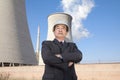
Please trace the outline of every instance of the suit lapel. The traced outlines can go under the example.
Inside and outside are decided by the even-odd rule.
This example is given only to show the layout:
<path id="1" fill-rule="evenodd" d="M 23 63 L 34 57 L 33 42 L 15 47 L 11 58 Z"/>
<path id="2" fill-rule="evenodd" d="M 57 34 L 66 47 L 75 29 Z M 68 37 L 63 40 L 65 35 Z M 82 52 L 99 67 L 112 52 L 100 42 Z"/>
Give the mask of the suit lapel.
<path id="1" fill-rule="evenodd" d="M 54 39 L 53 42 L 54 43 L 60 47 L 60 45 L 58 41 L 59 40 Z"/>
<path id="2" fill-rule="evenodd" d="M 66 42 L 65 41 L 62 47 L 62 51 L 63 53 L 68 46 L 68 43 Z"/>
<path id="3" fill-rule="evenodd" d="M 54 43 L 57 45 L 58 45 L 58 46 L 62 51 L 63 53 L 68 46 L 68 43 L 65 41 L 63 45 L 64 46 L 61 46 L 58 40 L 54 39 L 53 42 Z"/>

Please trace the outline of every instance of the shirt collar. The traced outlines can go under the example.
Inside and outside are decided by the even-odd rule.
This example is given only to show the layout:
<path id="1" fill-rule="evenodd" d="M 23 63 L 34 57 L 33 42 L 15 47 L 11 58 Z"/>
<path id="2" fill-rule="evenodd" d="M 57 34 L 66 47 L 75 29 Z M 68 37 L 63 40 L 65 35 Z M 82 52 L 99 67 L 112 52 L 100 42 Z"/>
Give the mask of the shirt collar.
<path id="1" fill-rule="evenodd" d="M 63 42 L 64 44 L 65 40 L 61 41 L 60 41 L 56 39 L 53 39 L 58 42 Z"/>

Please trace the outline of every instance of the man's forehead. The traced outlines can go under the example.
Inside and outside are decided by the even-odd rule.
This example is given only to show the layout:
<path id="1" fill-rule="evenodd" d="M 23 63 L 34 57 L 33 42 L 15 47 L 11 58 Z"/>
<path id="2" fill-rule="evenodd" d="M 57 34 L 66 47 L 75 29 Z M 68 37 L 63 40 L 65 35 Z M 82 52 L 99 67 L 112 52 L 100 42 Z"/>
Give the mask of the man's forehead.
<path id="1" fill-rule="evenodd" d="M 64 24 L 57 24 L 56 27 L 62 26 L 65 27 L 67 26 Z"/>

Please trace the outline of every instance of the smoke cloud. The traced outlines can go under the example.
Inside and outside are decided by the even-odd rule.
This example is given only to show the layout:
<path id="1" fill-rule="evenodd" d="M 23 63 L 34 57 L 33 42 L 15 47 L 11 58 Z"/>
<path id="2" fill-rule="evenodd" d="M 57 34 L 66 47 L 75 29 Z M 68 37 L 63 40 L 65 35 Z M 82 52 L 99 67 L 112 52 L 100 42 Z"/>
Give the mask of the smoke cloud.
<path id="1" fill-rule="evenodd" d="M 62 7 L 64 12 L 69 14 L 73 17 L 72 24 L 72 31 L 73 39 L 78 40 L 79 40 L 84 37 L 88 37 L 90 33 L 87 29 L 83 26 L 82 21 L 87 18 L 88 15 L 91 11 L 94 6 L 94 1 L 92 0 L 63 0 L 61 1 Z"/>

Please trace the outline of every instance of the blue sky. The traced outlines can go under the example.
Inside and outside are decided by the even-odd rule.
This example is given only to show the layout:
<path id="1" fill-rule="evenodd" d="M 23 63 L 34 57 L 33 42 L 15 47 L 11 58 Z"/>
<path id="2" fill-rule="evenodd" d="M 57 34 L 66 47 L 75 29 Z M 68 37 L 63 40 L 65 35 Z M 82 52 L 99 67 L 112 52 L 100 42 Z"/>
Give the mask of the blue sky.
<path id="1" fill-rule="evenodd" d="M 83 29 L 82 31 L 87 31 L 85 32 L 87 36 L 85 36 L 84 34 L 78 33 L 81 32 L 75 33 L 73 29 L 72 33 L 74 33 L 74 41 L 77 45 L 79 49 L 83 52 L 83 58 L 82 63 L 91 63 L 96 62 L 94 63 L 109 62 L 120 62 L 120 21 L 120 8 L 119 10 L 120 4 L 120 0 L 83 0 L 85 2 L 87 2 L 86 5 L 89 8 L 85 9 L 83 8 L 80 12 L 78 11 L 79 14 L 82 15 L 77 21 L 79 21 L 81 25 L 82 24 Z M 82 0 L 31 0 L 26 0 L 26 10 L 28 22 L 28 24 L 34 49 L 36 48 L 36 44 L 37 32 L 38 25 L 40 25 L 40 46 L 43 40 L 46 40 L 47 34 L 47 30 L 48 26 L 47 19 L 48 15 L 58 12 L 67 12 L 74 16 L 73 11 L 74 13 L 74 9 L 72 12 L 67 11 L 77 5 L 78 5 L 79 8 L 82 5 Z M 65 10 L 64 7 L 69 4 L 70 1 L 78 1 L 76 2 L 71 2 L 73 3 L 71 4 L 75 6 L 69 6 L 69 8 Z M 83 36 L 78 39 L 76 39 L 77 35 L 81 35 L 80 34 Z M 60 1 L 69 1 L 66 3 L 62 4 L 62 2 Z M 82 10 L 86 10 L 86 12 L 82 14 L 79 13 L 81 12 L 85 12 Z M 80 30 L 82 29 L 80 26 Z M 91 4 L 92 1 L 92 6 Z M 84 18 L 81 18 L 82 17 Z M 74 28 L 74 25 L 73 26 Z"/>

